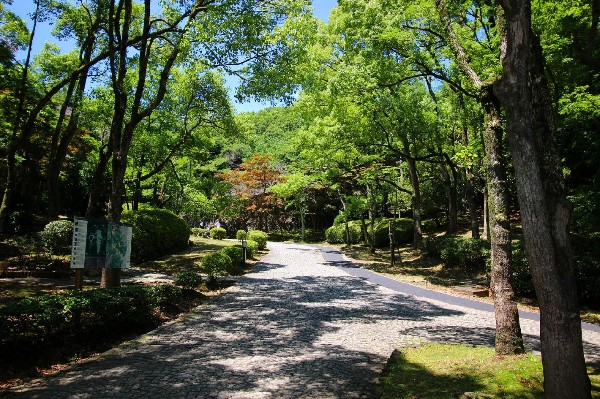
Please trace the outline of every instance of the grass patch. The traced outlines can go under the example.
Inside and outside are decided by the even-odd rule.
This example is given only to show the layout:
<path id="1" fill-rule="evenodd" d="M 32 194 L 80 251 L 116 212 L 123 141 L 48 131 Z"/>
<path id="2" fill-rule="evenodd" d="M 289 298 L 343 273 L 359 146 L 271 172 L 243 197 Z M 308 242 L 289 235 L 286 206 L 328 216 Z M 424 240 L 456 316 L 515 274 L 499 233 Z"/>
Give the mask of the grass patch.
<path id="1" fill-rule="evenodd" d="M 402 350 L 391 359 L 386 375 L 381 379 L 381 399 L 428 399 L 461 398 L 468 391 L 472 398 L 507 398 L 531 399 L 543 397 L 543 375 L 540 357 L 532 354 L 513 356 L 497 356 L 492 348 L 474 347 L 463 345 L 430 344 Z M 589 372 L 593 387 L 591 397 L 600 398 L 600 375 L 591 368 Z"/>

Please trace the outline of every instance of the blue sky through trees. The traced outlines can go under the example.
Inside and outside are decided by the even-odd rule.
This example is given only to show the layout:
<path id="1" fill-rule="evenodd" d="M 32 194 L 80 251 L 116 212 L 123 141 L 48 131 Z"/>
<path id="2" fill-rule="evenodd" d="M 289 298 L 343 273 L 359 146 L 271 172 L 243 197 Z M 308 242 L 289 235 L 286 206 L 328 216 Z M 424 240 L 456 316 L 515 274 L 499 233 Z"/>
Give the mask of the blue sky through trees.
<path id="1" fill-rule="evenodd" d="M 234 108 L 237 113 L 242 112 L 257 111 L 271 106 L 270 102 L 264 102 L 248 101 L 241 103 L 233 98 L 233 93 L 240 81 L 233 77 L 227 77 L 226 82 L 231 95 Z M 33 0 L 15 0 L 12 5 L 8 5 L 8 8 L 24 19 L 30 28 L 32 24 L 30 16 L 36 8 Z M 36 36 L 34 41 L 33 52 L 35 54 L 39 52 L 46 41 L 51 41 L 56 42 L 56 39 L 51 35 L 52 27 L 49 23 L 39 23 L 36 30 Z M 313 0 L 314 15 L 324 21 L 327 21 L 331 9 L 337 5 L 337 0 Z M 69 51 L 75 42 L 64 41 L 59 43 L 63 52 Z M 21 52 L 16 56 L 20 59 L 25 59 L 25 53 Z"/>

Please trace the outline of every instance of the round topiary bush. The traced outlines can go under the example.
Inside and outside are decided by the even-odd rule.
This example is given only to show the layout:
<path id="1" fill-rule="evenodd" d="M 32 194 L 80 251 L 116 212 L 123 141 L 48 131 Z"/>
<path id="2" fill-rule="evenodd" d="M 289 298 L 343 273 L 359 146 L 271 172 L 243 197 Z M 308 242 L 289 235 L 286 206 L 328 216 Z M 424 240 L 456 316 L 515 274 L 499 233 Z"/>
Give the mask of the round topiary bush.
<path id="1" fill-rule="evenodd" d="M 327 229 L 325 232 L 326 241 L 329 243 L 348 243 L 347 240 L 346 226 L 344 222 L 341 224 L 335 225 Z M 355 244 L 359 243 L 361 239 L 362 234 L 361 230 L 360 221 L 349 221 L 348 227 L 350 238 L 350 243 Z"/>
<path id="2" fill-rule="evenodd" d="M 227 270 L 231 270 L 232 266 L 232 262 L 231 258 L 227 255 L 221 252 L 214 252 L 202 258 L 202 270 L 208 275 L 210 283 L 214 283 L 219 276 L 225 276 L 229 274 Z"/>
<path id="3" fill-rule="evenodd" d="M 223 228 L 219 227 L 215 227 L 210 230 L 210 234 L 211 238 L 221 240 L 225 238 L 226 236 L 226 230 Z"/>
<path id="4" fill-rule="evenodd" d="M 73 222 L 66 220 L 60 220 L 56 221 L 52 221 L 46 225 L 41 233 L 41 239 L 45 247 L 53 254 L 65 254 L 69 252 L 72 242 Z"/>
<path id="5" fill-rule="evenodd" d="M 189 289 L 193 289 L 199 286 L 202 282 L 202 277 L 196 272 L 191 270 L 187 270 L 179 273 L 177 273 L 175 280 L 175 284 L 182 287 L 183 290 Z"/>
<path id="6" fill-rule="evenodd" d="M 260 230 L 250 230 L 247 235 L 247 240 L 252 240 L 258 243 L 259 249 L 260 250 L 262 250 L 266 248 L 267 239 L 268 237 L 267 233 L 264 232 Z"/>
<path id="7" fill-rule="evenodd" d="M 143 209 L 136 211 L 124 211 L 121 220 L 122 223 L 128 224 L 132 225 L 132 259 L 136 262 L 154 259 L 174 252 L 187 246 L 189 241 L 190 229 L 186 222 L 169 210 L 161 209 Z"/>
<path id="8" fill-rule="evenodd" d="M 238 230 L 236 233 L 236 239 L 240 241 L 243 240 L 247 239 L 247 237 L 248 233 L 244 230 Z"/>
<path id="9" fill-rule="evenodd" d="M 221 250 L 221 252 L 230 257 L 231 261 L 232 261 L 232 265 L 231 269 L 227 270 L 228 274 L 233 275 L 237 275 L 242 274 L 245 261 L 244 256 L 243 248 L 238 246 L 229 246 L 231 247 L 226 247 Z"/>
<path id="10" fill-rule="evenodd" d="M 247 240 L 247 258 L 252 259 L 257 253 L 259 249 L 259 245 L 256 241 L 252 240 Z"/>

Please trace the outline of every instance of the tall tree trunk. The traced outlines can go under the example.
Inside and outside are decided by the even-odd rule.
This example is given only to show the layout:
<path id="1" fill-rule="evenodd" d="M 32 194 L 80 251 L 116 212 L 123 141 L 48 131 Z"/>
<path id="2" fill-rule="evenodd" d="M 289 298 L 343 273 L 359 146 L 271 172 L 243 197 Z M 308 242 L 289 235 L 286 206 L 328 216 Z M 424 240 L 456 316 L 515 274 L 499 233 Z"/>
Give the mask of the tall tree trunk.
<path id="1" fill-rule="evenodd" d="M 591 397 L 591 386 L 586 370 L 583 351 L 581 323 L 579 313 L 568 228 L 571 206 L 566 198 L 560 160 L 554 139 L 553 111 L 548 102 L 549 92 L 543 71 L 543 57 L 540 44 L 531 27 L 531 5 L 529 0 L 499 0 L 506 18 L 506 52 L 502 60 L 503 68 L 502 79 L 493 87 L 506 111 L 507 124 L 511 151 L 515 169 L 518 196 L 528 258 L 540 309 L 541 350 L 544 373 L 544 386 L 545 396 L 551 399 L 566 398 L 575 399 Z"/>
<path id="2" fill-rule="evenodd" d="M 416 162 L 413 158 L 409 158 L 407 161 L 412 192 L 411 201 L 413 213 L 413 225 L 414 227 L 413 244 L 416 248 L 420 248 L 422 245 L 422 240 L 421 217 L 420 213 L 421 205 L 421 201 L 419 180 L 417 170 Z"/>
<path id="3" fill-rule="evenodd" d="M 480 90 L 479 99 L 485 111 L 484 141 L 486 150 L 487 168 L 488 209 L 490 236 L 492 251 L 492 280 L 491 287 L 494 298 L 496 317 L 496 352 L 505 354 L 523 352 L 523 347 L 517 307 L 514 301 L 514 294 L 511 281 L 511 259 L 510 222 L 508 216 L 508 198 L 506 186 L 505 167 L 505 162 L 502 158 L 502 133 L 498 101 L 489 85 L 484 83 L 469 62 L 467 54 L 453 28 L 445 0 L 436 0 L 437 8 L 456 61 L 460 69 L 469 79 L 474 86 Z M 499 19 L 501 26 L 502 18 L 500 14 Z"/>
<path id="4" fill-rule="evenodd" d="M 505 168 L 506 162 L 503 156 L 503 133 L 500 116 L 500 105 L 497 99 L 493 95 L 490 88 L 485 88 L 482 100 L 485 116 L 484 140 L 486 151 L 487 183 L 491 249 L 491 288 L 495 305 L 496 337 L 495 349 L 497 354 L 515 354 L 524 352 L 523 341 L 519 321 L 519 315 L 514 296 L 514 292 L 511 282 L 512 271 L 509 208 L 509 199 Z"/>

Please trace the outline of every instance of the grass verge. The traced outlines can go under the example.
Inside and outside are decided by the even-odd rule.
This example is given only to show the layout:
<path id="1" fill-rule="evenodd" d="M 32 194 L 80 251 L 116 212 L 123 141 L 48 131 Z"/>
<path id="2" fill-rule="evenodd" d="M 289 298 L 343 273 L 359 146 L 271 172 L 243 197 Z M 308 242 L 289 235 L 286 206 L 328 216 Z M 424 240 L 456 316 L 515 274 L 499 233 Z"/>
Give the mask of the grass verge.
<path id="1" fill-rule="evenodd" d="M 381 399 L 403 399 L 486 398 L 511 398 L 526 399 L 543 398 L 543 374 L 540 356 L 531 354 L 512 356 L 497 356 L 492 348 L 442 344 L 430 344 L 403 349 L 401 353 L 395 353 L 390 360 L 386 374 L 382 377 L 380 389 Z M 600 376 L 597 370 L 588 368 L 592 386 L 592 398 L 600 398 Z"/>

